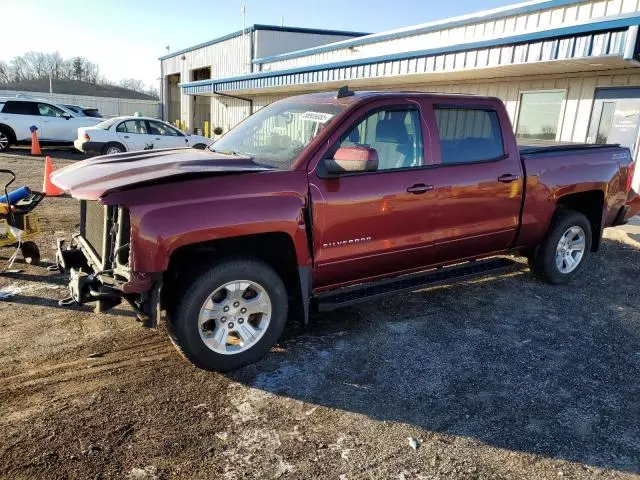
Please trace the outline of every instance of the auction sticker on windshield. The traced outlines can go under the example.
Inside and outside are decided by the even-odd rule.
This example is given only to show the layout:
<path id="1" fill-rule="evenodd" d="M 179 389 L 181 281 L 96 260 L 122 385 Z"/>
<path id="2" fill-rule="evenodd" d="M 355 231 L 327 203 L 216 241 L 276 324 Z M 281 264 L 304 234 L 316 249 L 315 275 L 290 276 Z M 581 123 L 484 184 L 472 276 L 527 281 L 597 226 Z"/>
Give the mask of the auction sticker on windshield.
<path id="1" fill-rule="evenodd" d="M 300 118 L 305 121 L 309 121 L 321 123 L 325 123 L 329 121 L 334 115 L 329 113 L 319 112 L 307 111 L 302 114 Z"/>

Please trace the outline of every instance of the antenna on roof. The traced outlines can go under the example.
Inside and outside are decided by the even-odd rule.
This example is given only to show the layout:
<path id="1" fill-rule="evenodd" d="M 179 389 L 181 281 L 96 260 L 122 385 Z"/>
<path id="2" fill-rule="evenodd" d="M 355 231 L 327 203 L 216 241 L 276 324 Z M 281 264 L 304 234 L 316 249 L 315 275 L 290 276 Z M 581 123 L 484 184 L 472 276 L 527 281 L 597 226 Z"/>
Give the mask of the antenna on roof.
<path id="1" fill-rule="evenodd" d="M 355 92 L 349 90 L 348 85 L 343 85 L 345 86 L 340 87 L 337 93 L 336 97 L 337 99 L 347 97 L 354 96 Z"/>

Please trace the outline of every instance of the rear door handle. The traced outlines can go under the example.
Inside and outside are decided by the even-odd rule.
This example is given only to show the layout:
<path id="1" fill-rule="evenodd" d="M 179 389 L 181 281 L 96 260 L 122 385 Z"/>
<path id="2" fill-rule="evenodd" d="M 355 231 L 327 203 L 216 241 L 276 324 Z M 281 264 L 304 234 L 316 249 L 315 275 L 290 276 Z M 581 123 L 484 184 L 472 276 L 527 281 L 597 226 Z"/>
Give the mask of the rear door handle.
<path id="1" fill-rule="evenodd" d="M 417 184 L 415 184 L 407 188 L 407 192 L 417 194 L 427 193 L 426 192 L 434 190 L 434 186 L 432 185 L 428 185 L 421 183 Z"/>
<path id="2" fill-rule="evenodd" d="M 497 180 L 502 183 L 510 183 L 519 179 L 519 175 L 505 174 L 501 176 L 500 175 Z"/>

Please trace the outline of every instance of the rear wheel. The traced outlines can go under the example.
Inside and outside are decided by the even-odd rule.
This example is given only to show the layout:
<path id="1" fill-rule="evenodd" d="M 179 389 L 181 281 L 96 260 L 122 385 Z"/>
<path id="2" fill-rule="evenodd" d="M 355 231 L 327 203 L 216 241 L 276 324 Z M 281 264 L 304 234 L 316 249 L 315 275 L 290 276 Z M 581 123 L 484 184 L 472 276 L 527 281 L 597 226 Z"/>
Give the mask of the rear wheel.
<path id="1" fill-rule="evenodd" d="M 534 274 L 548 283 L 557 284 L 563 284 L 569 282 L 583 267 L 589 258 L 592 241 L 592 232 L 590 222 L 583 214 L 569 210 L 559 210 L 555 215 L 551 225 L 543 241 L 538 247 L 529 262 L 529 266 Z"/>
<path id="2" fill-rule="evenodd" d="M 2 152 L 8 150 L 12 142 L 11 141 L 12 138 L 11 133 L 4 128 L 0 128 L 0 152 Z"/>
<path id="3" fill-rule="evenodd" d="M 121 145 L 120 144 L 112 143 L 104 147 L 103 152 L 104 155 L 108 155 L 121 153 L 125 152 L 125 148 Z"/>
<path id="4" fill-rule="evenodd" d="M 195 277 L 182 294 L 170 324 L 173 342 L 181 353 L 191 362 L 202 369 L 228 371 L 258 361 L 279 338 L 287 319 L 288 299 L 285 287 L 279 276 L 264 262 L 247 258 L 226 260 Z"/>

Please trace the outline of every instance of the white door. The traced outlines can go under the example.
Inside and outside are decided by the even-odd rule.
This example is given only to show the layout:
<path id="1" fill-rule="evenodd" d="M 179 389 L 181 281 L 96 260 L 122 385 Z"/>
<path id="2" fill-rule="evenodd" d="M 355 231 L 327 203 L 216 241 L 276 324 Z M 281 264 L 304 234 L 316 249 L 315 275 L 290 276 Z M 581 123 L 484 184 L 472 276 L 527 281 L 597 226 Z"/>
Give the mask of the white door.
<path id="1" fill-rule="evenodd" d="M 38 112 L 41 118 L 40 120 L 43 127 L 39 137 L 44 140 L 62 142 L 66 142 L 73 141 L 76 133 L 76 129 L 74 129 L 74 125 L 69 119 L 64 117 L 65 112 L 58 108 L 52 105 L 44 103 L 38 103 Z"/>
<path id="2" fill-rule="evenodd" d="M 160 141 L 156 140 L 156 136 L 150 134 L 147 121 L 143 119 L 132 119 L 121 122 L 116 128 L 116 133 L 120 142 L 126 146 L 128 151 L 132 151 L 149 150 L 163 147 L 159 147 Z"/>
<path id="3" fill-rule="evenodd" d="M 150 131 L 159 142 L 157 148 L 172 148 L 190 146 L 187 138 L 180 131 L 163 122 L 148 120 Z"/>

